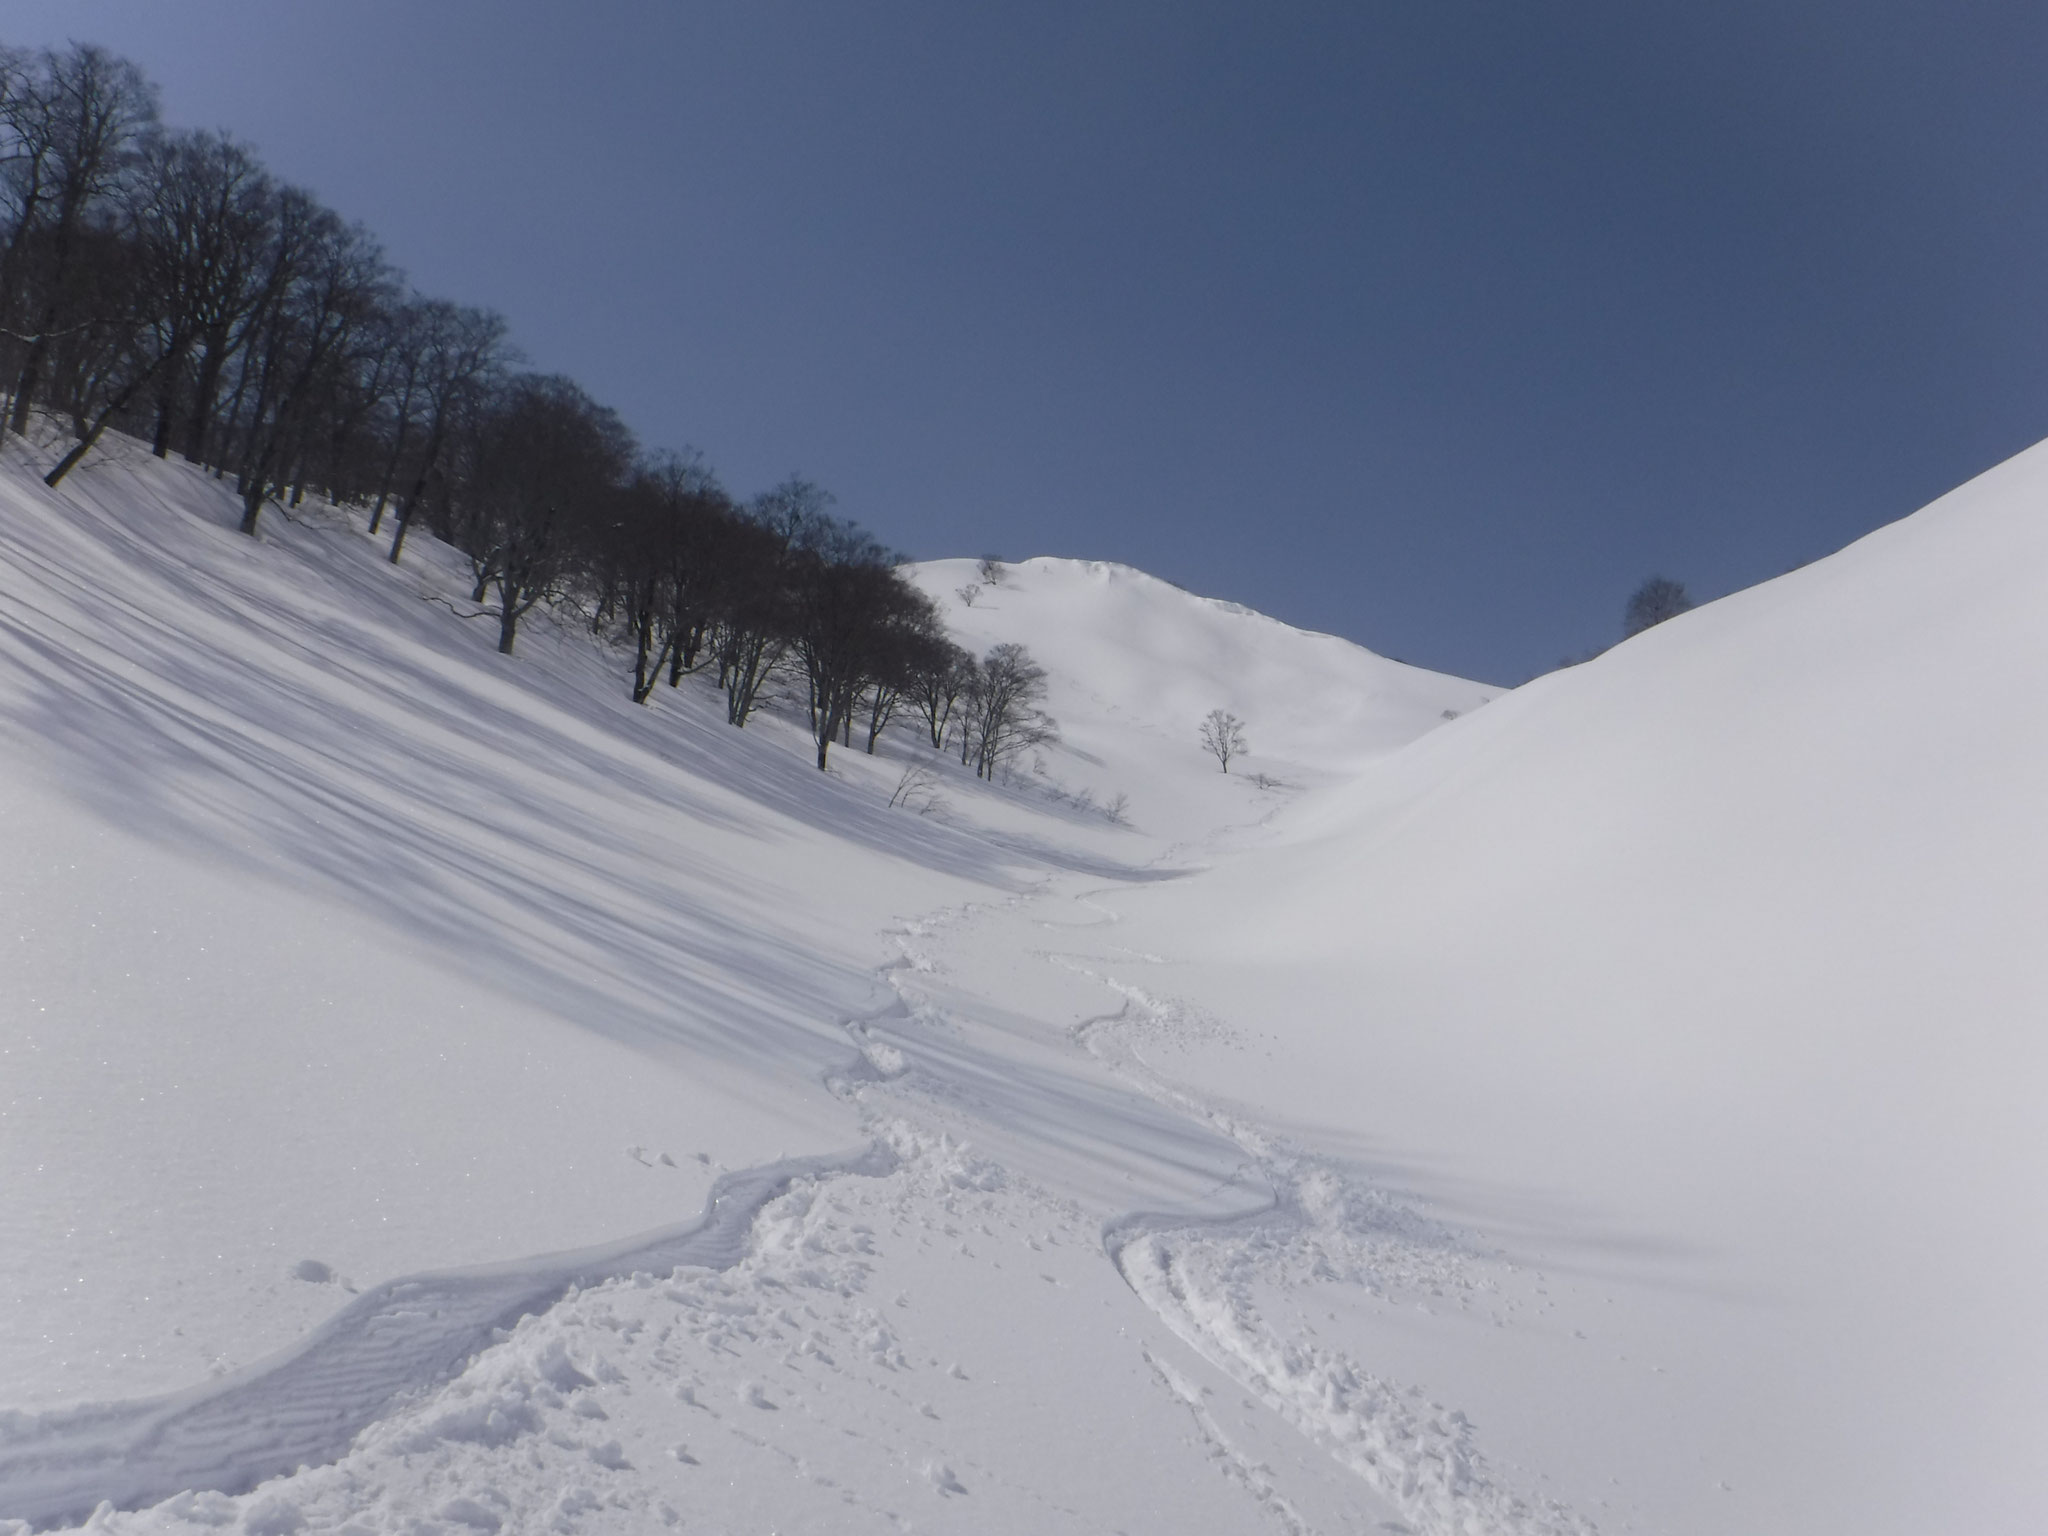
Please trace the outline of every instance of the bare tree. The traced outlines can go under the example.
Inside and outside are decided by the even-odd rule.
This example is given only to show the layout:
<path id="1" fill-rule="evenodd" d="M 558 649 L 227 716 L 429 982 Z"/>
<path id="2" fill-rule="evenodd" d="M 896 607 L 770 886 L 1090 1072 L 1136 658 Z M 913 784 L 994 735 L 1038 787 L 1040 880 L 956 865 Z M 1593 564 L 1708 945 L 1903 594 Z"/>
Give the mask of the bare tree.
<path id="1" fill-rule="evenodd" d="M 780 536 L 751 517 L 734 520 L 725 537 L 711 606 L 713 617 L 712 651 L 718 670 L 718 684 L 727 694 L 727 723 L 743 728 L 783 665 L 792 620 L 786 548 Z"/>
<path id="2" fill-rule="evenodd" d="M 57 332 L 74 318 L 84 232 L 102 211 L 141 138 L 157 121 L 156 91 L 134 66 L 94 45 L 73 45 L 64 52 L 44 52 L 31 67 L 14 69 L 0 98 L 13 227 L 0 270 L 0 299 L 9 312 L 1 320 L 23 346 L 8 425 L 17 434 L 25 433 Z"/>
<path id="3" fill-rule="evenodd" d="M 505 340 L 506 323 L 497 313 L 436 300 L 417 304 L 422 354 L 416 385 L 424 418 L 424 442 L 412 464 L 411 483 L 399 506 L 388 560 L 397 565 L 414 518 L 423 512 L 443 470 L 444 454 L 459 424 L 474 413 L 516 356 Z"/>
<path id="4" fill-rule="evenodd" d="M 923 714 L 920 686 L 933 669 L 946 667 L 957 648 L 947 639 L 934 603 L 904 581 L 885 627 L 878 638 L 873 670 L 868 683 L 866 751 L 873 756 L 881 733 L 902 705 L 909 703 Z"/>
<path id="5" fill-rule="evenodd" d="M 635 454 L 631 436 L 613 412 L 593 401 L 571 381 L 558 376 L 525 375 L 510 382 L 501 398 L 481 415 L 452 494 L 477 583 L 473 596 L 479 601 L 496 594 L 500 653 L 512 654 L 519 621 L 538 604 L 558 594 L 589 542 L 588 529 L 620 494 Z"/>
<path id="6" fill-rule="evenodd" d="M 831 536 L 831 530 L 838 526 L 829 514 L 835 498 L 822 487 L 797 475 L 792 475 L 770 490 L 755 497 L 750 510 L 753 520 L 773 535 L 786 553 L 808 548 Z"/>
<path id="7" fill-rule="evenodd" d="M 1242 721 L 1231 713 L 1217 707 L 1211 710 L 1200 725 L 1200 741 L 1203 749 L 1218 760 L 1223 772 L 1228 774 L 1230 759 L 1245 752 L 1247 748 Z"/>
<path id="8" fill-rule="evenodd" d="M 634 652 L 633 700 L 646 704 L 666 668 L 672 686 L 696 667 L 712 621 L 712 599 L 725 526 L 736 515 L 723 489 L 696 456 L 665 454 L 640 467 L 615 502 L 615 514 L 599 528 L 589 558 L 594 630 L 623 628 Z"/>
<path id="9" fill-rule="evenodd" d="M 1690 609 L 1694 605 L 1681 583 L 1660 575 L 1646 579 L 1629 598 L 1624 615 L 1624 638 L 1629 638 Z"/>
<path id="10" fill-rule="evenodd" d="M 973 655 L 939 635 L 930 645 L 919 647 L 914 653 L 905 692 L 928 732 L 932 749 L 943 748 L 959 702 L 968 692 L 980 665 Z"/>
<path id="11" fill-rule="evenodd" d="M 188 362 L 199 355 L 199 375 L 192 380 L 192 419 L 209 418 L 220 375 L 236 342 L 235 328 L 261 296 L 257 282 L 276 191 L 252 152 L 232 139 L 212 133 L 170 132 L 152 135 L 145 147 L 132 200 L 134 229 L 155 308 L 165 366 L 155 384 L 156 416 L 151 448 L 158 458 L 167 456 L 187 383 Z M 201 449 L 188 438 L 188 457 L 198 459 Z M 196 399 L 207 397 L 203 413 Z"/>
<path id="12" fill-rule="evenodd" d="M 907 678 L 910 648 L 916 637 L 935 634 L 939 626 L 933 605 L 895 569 L 899 561 L 856 525 L 818 515 L 796 532 L 801 545 L 792 551 L 792 649 L 807 682 L 810 718 L 820 770 L 826 769 L 831 742 L 842 736 L 850 744 L 854 715 L 865 693 L 869 695 L 868 747 L 870 752 Z"/>
<path id="13" fill-rule="evenodd" d="M 295 481 L 315 427 L 335 393 L 336 371 L 347 366 L 353 340 L 396 302 L 395 278 L 373 239 L 359 226 L 350 226 L 302 192 L 288 189 L 280 200 L 285 210 L 273 272 L 278 280 L 265 313 L 262 340 L 244 367 L 255 366 L 254 392 L 242 423 L 237 489 L 243 502 L 242 532 L 254 536 L 266 500 Z"/>
<path id="14" fill-rule="evenodd" d="M 54 397 L 69 403 L 76 441 L 43 478 L 54 489 L 98 442 L 109 425 L 171 362 L 158 327 L 151 324 L 150 284 L 139 259 L 139 245 L 117 231 L 95 229 L 85 233 L 73 270 L 73 294 L 81 300 L 80 317 L 45 354 Z"/>
<path id="15" fill-rule="evenodd" d="M 967 710 L 961 738 L 963 764 L 972 762 L 978 777 L 992 779 L 1014 757 L 1027 748 L 1058 739 L 1056 723 L 1037 707 L 1045 692 L 1046 674 L 1021 644 L 1007 643 L 992 647 L 975 674 L 966 700 Z"/>

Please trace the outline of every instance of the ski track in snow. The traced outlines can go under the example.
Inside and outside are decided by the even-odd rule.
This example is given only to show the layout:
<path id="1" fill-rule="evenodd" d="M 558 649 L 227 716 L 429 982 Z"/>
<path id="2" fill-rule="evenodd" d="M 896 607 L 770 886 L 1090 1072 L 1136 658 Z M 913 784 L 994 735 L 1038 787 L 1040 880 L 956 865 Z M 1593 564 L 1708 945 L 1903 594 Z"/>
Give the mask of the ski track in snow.
<path id="1" fill-rule="evenodd" d="M 1136 1214 L 1106 1228 L 1103 1245 L 1132 1291 L 1184 1342 L 1388 1499 L 1422 1533 L 1501 1533 L 1505 1536 L 1590 1536 L 1594 1523 L 1557 1503 L 1531 1504 L 1504 1486 L 1477 1448 L 1467 1416 L 1370 1372 L 1344 1354 L 1272 1323 L 1259 1306 L 1256 1289 L 1335 1280 L 1379 1296 L 1468 1308 L 1488 1285 L 1462 1236 L 1356 1178 L 1332 1160 L 1294 1149 L 1242 1117 L 1176 1087 L 1143 1060 L 1141 1042 L 1214 1037 L 1227 1028 L 1197 1008 L 1159 997 L 1062 953 L 1045 958 L 1087 976 L 1122 997 L 1122 1007 L 1075 1025 L 1073 1039 L 1119 1076 L 1150 1097 L 1212 1126 L 1235 1142 L 1275 1194 L 1270 1210 L 1247 1217 L 1206 1221 L 1156 1214 Z M 1082 896 L 1079 901 L 1115 921 L 1115 914 Z"/>
<path id="2" fill-rule="evenodd" d="M 100 1502 L 128 1508 L 194 1489 L 236 1494 L 295 1468 L 338 1460 L 358 1434 L 404 1399 L 460 1374 L 481 1349 L 523 1317 L 545 1311 L 569 1292 L 640 1272 L 665 1273 L 683 1265 L 726 1269 L 743 1258 L 757 1213 L 798 1179 L 831 1172 L 876 1173 L 889 1167 L 893 1155 L 878 1147 L 841 1159 L 794 1159 L 723 1176 L 698 1220 L 617 1245 L 478 1269 L 406 1277 L 370 1289 L 297 1347 L 215 1383 L 164 1398 L 30 1414 L 0 1414 L 0 1488 L 7 1489 L 7 1516 L 37 1523 L 86 1518 Z"/>
<path id="3" fill-rule="evenodd" d="M 661 1303 L 682 1307 L 703 1350 L 739 1358 L 770 1344 L 783 1368 L 830 1366 L 850 1343 L 890 1377 L 910 1368 L 896 1333 L 862 1298 L 870 1229 L 829 1192 L 846 1173 L 905 1186 L 875 1200 L 924 1228 L 959 1233 L 960 1197 L 1028 1206 L 1050 1229 L 1080 1214 L 913 1118 L 917 1094 L 869 1103 L 871 1089 L 907 1087 L 914 1067 L 879 1027 L 965 1034 L 972 1023 L 935 1004 L 922 987 L 943 971 L 927 942 L 1002 915 L 1070 931 L 1101 931 L 1118 917 L 1089 893 L 1066 895 L 1055 880 L 1002 902 L 971 903 L 905 921 L 889 932 L 899 954 L 876 969 L 882 1004 L 841 1024 L 856 1054 L 826 1085 L 861 1108 L 874 1144 L 859 1156 L 780 1162 L 722 1177 L 699 1221 L 608 1249 L 390 1282 L 367 1293 L 295 1349 L 219 1383 L 164 1399 L 0 1418 L 0 1484 L 9 1490 L 8 1514 L 36 1524 L 92 1518 L 92 1529 L 182 1530 L 242 1521 L 254 1533 L 409 1509 L 423 1485 L 388 1494 L 373 1473 L 388 1457 L 428 1456 L 440 1519 L 462 1529 L 493 1530 L 534 1504 L 490 1480 L 488 1453 L 520 1441 L 598 1481 L 634 1466 L 621 1441 L 579 1433 L 606 1415 L 586 1389 L 631 1375 L 632 1365 L 570 1349 L 595 1314 L 630 1347 L 646 1325 L 617 1323 L 620 1299 L 657 1286 Z M 1271 1190 L 1266 1209 L 1225 1219 L 1134 1213 L 1099 1227 L 1100 1252 L 1168 1332 L 1386 1500 L 1420 1536 L 1584 1536 L 1593 1526 L 1558 1506 L 1531 1506 L 1499 1484 L 1463 1415 L 1378 1376 L 1261 1310 L 1260 1291 L 1334 1280 L 1382 1296 L 1468 1306 L 1484 1285 L 1461 1238 L 1326 1159 L 1294 1149 L 1241 1116 L 1177 1088 L 1143 1060 L 1142 1045 L 1230 1037 L 1224 1022 L 1121 980 L 1091 957 L 1038 949 L 1038 957 L 1112 991 L 1121 1006 L 1071 1027 L 1070 1042 L 1131 1091 L 1237 1145 L 1245 1161 L 1234 1182 Z M 722 1390 L 754 1414 L 779 1410 L 787 1390 L 760 1362 L 734 1385 L 681 1380 L 673 1399 L 862 1521 L 899 1529 L 900 1512 L 746 1428 L 716 1404 Z M 1274 1531 L 1311 1536 L 1314 1530 L 1266 1465 L 1239 1448 L 1182 1371 L 1139 1344 L 1156 1387 L 1187 1410 L 1206 1455 Z M 878 1441 L 867 1452 L 906 1466 L 941 1499 L 1006 1480 L 997 1469 Z M 541 1512 L 566 1533 L 603 1508 L 674 1524 L 673 1508 L 618 1485 L 603 1496 L 574 1481 Z M 1006 1491 L 1056 1529 L 1082 1516 L 1017 1483 Z M 1088 917 L 1064 923 L 1029 916 L 1044 899 L 1069 900 Z M 680 1357 L 659 1347 L 640 1366 L 672 1377 Z M 1120 963 L 1157 964 L 1159 957 L 1103 945 Z M 697 1461 L 685 1441 L 668 1452 L 679 1464 Z M 778 1297 L 808 1295 L 800 1319 Z"/>
<path id="4" fill-rule="evenodd" d="M 1504 1486 L 1477 1448 L 1467 1416 L 1369 1372 L 1340 1352 L 1284 1331 L 1262 1315 L 1253 1287 L 1337 1281 L 1383 1296 L 1467 1307 L 1489 1284 L 1470 1261 L 1479 1257 L 1456 1232 L 1360 1181 L 1336 1162 L 1294 1149 L 1246 1119 L 1175 1086 L 1142 1059 L 1140 1043 L 1229 1038 L 1229 1027 L 1196 1007 L 1153 995 L 1069 953 L 1040 950 L 1040 957 L 1119 994 L 1121 1007 L 1079 1022 L 1069 1033 L 1076 1044 L 1145 1097 L 1223 1134 L 1245 1153 L 1247 1173 L 1273 1190 L 1271 1207 L 1248 1216 L 1207 1220 L 1138 1213 L 1105 1226 L 1103 1247 L 1130 1289 L 1182 1341 L 1392 1503 L 1424 1536 L 1591 1536 L 1594 1524 L 1558 1503 L 1531 1504 Z M 1259 1468 L 1240 1457 L 1185 1381 L 1148 1354 L 1161 1385 L 1188 1405 L 1226 1472 L 1291 1534 L 1310 1529 Z M 932 959 L 906 941 L 945 924 L 911 928 L 899 941 L 905 956 L 881 971 L 898 995 L 887 1015 L 928 1019 L 938 1012 L 916 989 L 915 978 L 935 970 Z M 849 1024 L 877 1080 L 896 1079 L 906 1070 L 901 1054 Z M 1039 919 L 1040 927 L 1098 931 L 1120 921 L 1112 909 L 1083 892 L 1070 899 L 1091 917 L 1068 923 Z M 1124 949 L 1116 952 L 1141 963 L 1158 964 L 1161 958 Z"/>

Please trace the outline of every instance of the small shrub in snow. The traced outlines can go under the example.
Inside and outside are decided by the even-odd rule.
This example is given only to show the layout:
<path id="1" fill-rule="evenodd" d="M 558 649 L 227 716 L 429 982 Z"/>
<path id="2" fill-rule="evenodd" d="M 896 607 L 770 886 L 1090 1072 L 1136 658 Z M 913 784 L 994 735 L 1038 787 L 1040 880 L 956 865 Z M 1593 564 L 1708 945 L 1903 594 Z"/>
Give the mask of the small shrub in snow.
<path id="1" fill-rule="evenodd" d="M 906 767 L 888 801 L 890 808 L 902 807 L 923 816 L 944 809 L 945 801 L 938 791 L 939 780 L 936 771 L 929 764 L 913 763 Z"/>

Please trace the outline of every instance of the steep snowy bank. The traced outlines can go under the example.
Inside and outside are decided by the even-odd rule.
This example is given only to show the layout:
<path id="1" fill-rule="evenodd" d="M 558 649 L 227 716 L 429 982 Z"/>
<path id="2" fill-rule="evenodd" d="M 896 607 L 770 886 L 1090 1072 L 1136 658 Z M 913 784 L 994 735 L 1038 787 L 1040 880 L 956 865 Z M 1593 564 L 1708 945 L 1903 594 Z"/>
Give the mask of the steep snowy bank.
<path id="1" fill-rule="evenodd" d="M 1837 556 L 1652 630 L 1586 666 L 1539 681 L 1385 762 L 1284 826 L 1285 845 L 1252 852 L 1195 886 L 1119 896 L 1129 941 L 1180 960 L 1151 979 L 1279 1042 L 1269 1057 L 1202 1056 L 1179 1069 L 1193 1089 L 1286 1110 L 1323 1141 L 1354 1139 L 1452 1218 L 1546 1275 L 1540 1328 L 1487 1336 L 1448 1319 L 1360 1314 L 1345 1347 L 1382 1369 L 1427 1380 L 1471 1413 L 1497 1451 L 1546 1470 L 1548 1490 L 1587 1510 L 1607 1496 L 1646 1528 L 1672 1530 L 2028 1531 L 2048 1506 L 2048 1329 L 2038 1295 L 2048 1260 L 2048 778 L 2047 449 L 2037 448 Z"/>

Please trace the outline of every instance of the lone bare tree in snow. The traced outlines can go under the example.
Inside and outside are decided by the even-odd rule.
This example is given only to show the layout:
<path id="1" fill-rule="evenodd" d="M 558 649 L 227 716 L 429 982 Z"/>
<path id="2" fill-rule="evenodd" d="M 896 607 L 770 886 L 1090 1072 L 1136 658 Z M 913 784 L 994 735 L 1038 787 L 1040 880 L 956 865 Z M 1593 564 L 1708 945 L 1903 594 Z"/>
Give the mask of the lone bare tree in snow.
<path id="1" fill-rule="evenodd" d="M 1241 719 L 1219 707 L 1210 711 L 1200 726 L 1200 741 L 1203 749 L 1218 760 L 1223 772 L 1228 774 L 1230 759 L 1248 750 Z"/>

